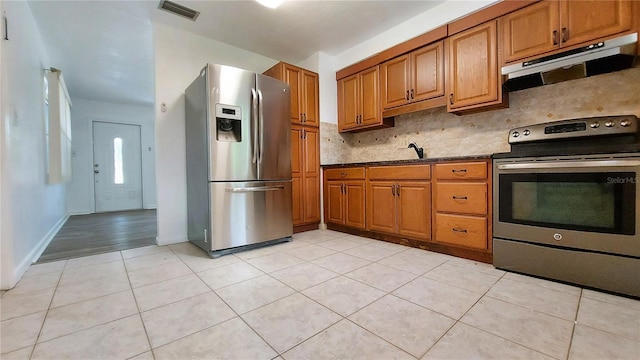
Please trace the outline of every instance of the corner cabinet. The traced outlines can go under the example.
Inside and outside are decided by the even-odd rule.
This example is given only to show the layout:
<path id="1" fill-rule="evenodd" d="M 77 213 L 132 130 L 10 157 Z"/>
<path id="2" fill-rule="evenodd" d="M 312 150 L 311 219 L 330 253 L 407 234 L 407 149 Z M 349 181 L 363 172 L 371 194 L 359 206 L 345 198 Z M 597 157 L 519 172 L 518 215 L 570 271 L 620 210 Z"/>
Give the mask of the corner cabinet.
<path id="1" fill-rule="evenodd" d="M 609 36 L 631 30 L 632 24 L 632 1 L 626 0 L 610 0 L 572 1 L 563 0 L 559 1 L 542 1 L 504 16 L 500 19 L 502 35 L 504 39 L 504 52 L 505 62 L 511 62 L 534 56 L 539 56 L 562 48 L 594 41 Z"/>
<path id="2" fill-rule="evenodd" d="M 508 106 L 508 93 L 502 90 L 502 77 L 499 71 L 498 47 L 497 38 L 497 21 L 491 21 L 454 35 L 448 38 L 447 81 L 447 111 L 461 114 L 494 109 Z"/>
<path id="3" fill-rule="evenodd" d="M 324 169 L 324 176 L 325 181 L 324 190 L 325 221 L 329 224 L 345 225 L 357 229 L 365 229 L 365 167 L 355 167 L 353 168 L 344 168 Z"/>
<path id="4" fill-rule="evenodd" d="M 291 150 L 292 172 L 292 212 L 294 232 L 317 229 L 320 219 L 320 182 L 319 147 L 318 74 L 286 63 L 281 62 L 263 73 L 289 84 L 291 88 Z"/>
<path id="5" fill-rule="evenodd" d="M 381 127 L 386 127 L 393 126 L 392 120 L 383 120 L 381 112 L 379 90 L 379 66 L 374 66 L 351 76 L 341 79 L 337 82 L 338 102 L 338 124 L 339 132 L 356 131 Z"/>
<path id="6" fill-rule="evenodd" d="M 319 87 L 318 74 L 283 62 L 281 62 L 264 72 L 264 75 L 270 76 L 285 82 L 290 85 L 291 97 L 291 124 L 313 126 L 319 126 Z"/>
<path id="7" fill-rule="evenodd" d="M 405 166 L 377 166 L 368 168 L 367 199 L 367 230 L 399 235 L 425 241 L 431 239 L 431 204 L 430 165 L 409 165 Z"/>

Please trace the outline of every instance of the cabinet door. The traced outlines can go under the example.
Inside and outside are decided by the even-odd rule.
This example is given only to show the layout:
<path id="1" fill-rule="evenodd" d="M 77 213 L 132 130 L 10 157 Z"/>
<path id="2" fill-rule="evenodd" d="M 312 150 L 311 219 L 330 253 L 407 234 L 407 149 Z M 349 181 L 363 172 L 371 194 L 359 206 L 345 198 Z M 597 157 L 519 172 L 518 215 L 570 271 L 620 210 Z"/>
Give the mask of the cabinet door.
<path id="1" fill-rule="evenodd" d="M 411 80 L 412 86 L 410 89 L 410 97 L 411 101 L 418 101 L 432 98 L 444 95 L 444 74 L 443 42 L 441 41 L 432 45 L 426 46 L 411 53 Z"/>
<path id="2" fill-rule="evenodd" d="M 396 211 L 395 203 L 396 199 L 395 192 L 395 182 L 373 181 L 369 181 L 366 204 L 367 210 L 367 226 L 368 230 L 390 233 L 396 233 L 395 225 Z"/>
<path id="3" fill-rule="evenodd" d="M 358 123 L 356 118 L 359 114 L 359 97 L 360 93 L 359 84 L 359 78 L 358 74 L 356 74 L 338 81 L 338 120 L 339 130 L 348 129 L 356 127 Z"/>
<path id="4" fill-rule="evenodd" d="M 379 90 L 379 67 L 375 66 L 360 73 L 360 112 L 361 118 L 360 125 L 366 125 L 377 124 L 381 122 L 381 114 Z"/>
<path id="5" fill-rule="evenodd" d="M 478 105 L 498 100 L 499 90 L 499 79 L 497 63 L 497 50 L 496 21 L 491 21 L 455 35 L 449 37 L 448 80 L 449 90 L 448 109 L 453 110 L 469 106 Z"/>
<path id="6" fill-rule="evenodd" d="M 303 83 L 304 94 L 302 103 L 303 123 L 309 126 L 319 126 L 319 96 L 318 92 L 319 88 L 318 76 L 314 73 L 304 71 L 302 74 Z"/>
<path id="7" fill-rule="evenodd" d="M 302 148 L 303 146 L 304 161 L 303 166 L 304 172 L 303 176 L 304 180 L 303 192 L 305 201 L 303 206 L 304 212 L 304 222 L 314 222 L 320 220 L 320 201 L 319 203 L 320 193 L 319 189 L 320 183 L 320 178 L 319 173 L 320 169 L 319 162 L 319 143 L 318 128 L 313 128 L 304 126 L 304 130 Z"/>
<path id="8" fill-rule="evenodd" d="M 431 205 L 430 182 L 399 182 L 397 189 L 398 232 L 400 235 L 427 240 L 430 238 L 431 230 Z"/>
<path id="9" fill-rule="evenodd" d="M 302 137 L 302 129 L 298 126 L 293 126 L 291 130 L 291 152 L 292 174 L 300 174 L 302 171 L 303 158 Z"/>
<path id="10" fill-rule="evenodd" d="M 346 181 L 345 186 L 346 191 L 345 198 L 345 225 L 361 229 L 365 228 L 365 181 Z"/>
<path id="11" fill-rule="evenodd" d="M 320 168 L 319 161 L 319 139 L 318 128 L 314 128 L 304 127 L 304 132 L 302 142 L 304 157 L 304 170 L 305 176 L 314 176 L 319 177 L 319 172 Z"/>
<path id="12" fill-rule="evenodd" d="M 291 103 L 291 119 L 292 123 L 297 124 L 302 124 L 302 113 L 300 105 L 300 99 L 303 91 L 300 79 L 302 70 L 296 67 L 286 64 L 284 66 L 284 79 L 283 81 L 290 85 Z"/>
<path id="13" fill-rule="evenodd" d="M 343 210 L 344 209 L 343 202 L 343 183 L 339 181 L 328 181 L 327 185 L 326 208 L 326 221 L 330 223 L 343 224 L 344 215 Z"/>
<path id="14" fill-rule="evenodd" d="M 625 0 L 601 0 L 579 1 L 568 1 L 564 0 L 560 2 L 560 15 L 562 46 L 568 46 L 590 41 L 625 31 L 631 29 L 631 1 Z"/>
<path id="15" fill-rule="evenodd" d="M 293 226 L 298 225 L 304 223 L 303 216 L 303 206 L 302 185 L 302 178 L 298 176 L 294 176 L 292 179 L 292 212 Z"/>
<path id="16" fill-rule="evenodd" d="M 384 63 L 380 67 L 382 107 L 386 109 L 405 104 L 410 101 L 409 95 L 409 91 L 411 87 L 410 82 L 410 58 L 408 54 L 390 60 Z"/>
<path id="17" fill-rule="evenodd" d="M 558 49 L 560 41 L 560 33 L 559 24 L 560 20 L 558 3 L 555 1 L 543 1 L 514 12 L 503 17 L 502 22 L 502 29 L 504 41 L 504 47 L 505 61 L 509 62 L 524 58 L 541 54 Z"/>
<path id="18" fill-rule="evenodd" d="M 305 176 L 303 179 L 303 196 L 304 200 L 303 207 L 303 221 L 306 223 L 312 222 L 316 222 L 320 220 L 320 212 L 319 189 L 319 176 Z"/>

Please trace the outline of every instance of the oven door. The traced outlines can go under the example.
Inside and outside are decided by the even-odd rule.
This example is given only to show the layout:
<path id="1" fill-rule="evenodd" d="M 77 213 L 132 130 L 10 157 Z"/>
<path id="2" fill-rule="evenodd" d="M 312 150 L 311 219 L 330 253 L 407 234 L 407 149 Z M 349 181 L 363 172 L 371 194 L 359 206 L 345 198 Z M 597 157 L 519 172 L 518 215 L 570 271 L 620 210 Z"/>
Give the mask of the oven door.
<path id="1" fill-rule="evenodd" d="M 640 199 L 638 184 L 640 168 L 640 157 L 614 157 L 610 155 L 585 158 L 539 158 L 494 160 L 494 237 L 504 239 L 605 253 L 640 257 L 640 238 L 638 206 Z"/>

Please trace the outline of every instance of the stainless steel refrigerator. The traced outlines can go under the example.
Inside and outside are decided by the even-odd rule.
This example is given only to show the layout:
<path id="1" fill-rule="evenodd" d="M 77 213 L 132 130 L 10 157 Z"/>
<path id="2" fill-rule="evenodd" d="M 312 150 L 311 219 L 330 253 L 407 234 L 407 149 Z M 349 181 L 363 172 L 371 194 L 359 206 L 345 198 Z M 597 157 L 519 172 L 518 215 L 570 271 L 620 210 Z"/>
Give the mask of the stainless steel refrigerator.
<path id="1" fill-rule="evenodd" d="M 290 100 L 289 85 L 278 80 L 256 73 L 228 66 L 207 64 L 185 92 L 186 130 L 186 148 L 188 239 L 215 257 L 231 252 L 280 241 L 290 240 L 293 229 L 292 220 Z"/>

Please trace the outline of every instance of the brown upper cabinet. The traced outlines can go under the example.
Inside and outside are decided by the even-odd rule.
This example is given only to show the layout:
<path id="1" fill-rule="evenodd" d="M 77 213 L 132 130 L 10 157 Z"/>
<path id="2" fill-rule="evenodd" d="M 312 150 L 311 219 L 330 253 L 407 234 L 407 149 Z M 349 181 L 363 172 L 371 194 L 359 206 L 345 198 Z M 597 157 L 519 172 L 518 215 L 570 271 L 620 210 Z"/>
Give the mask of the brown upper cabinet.
<path id="1" fill-rule="evenodd" d="M 443 40 L 426 46 L 412 52 L 387 61 L 381 65 L 381 96 L 383 109 L 387 109 L 444 95 L 444 77 Z"/>
<path id="2" fill-rule="evenodd" d="M 338 81 L 338 124 L 340 132 L 350 131 L 383 126 L 389 126 L 387 122 L 383 121 L 381 114 L 379 91 L 379 66 L 374 66 Z"/>
<path id="3" fill-rule="evenodd" d="M 504 56 L 507 63 L 557 50 L 561 48 L 581 44 L 630 30 L 632 26 L 632 2 L 628 0 L 593 0 L 589 1 L 545 0 L 540 2 L 506 15 L 501 20 L 501 29 L 504 42 Z"/>
<path id="4" fill-rule="evenodd" d="M 285 82 L 290 85 L 291 97 L 291 120 L 292 124 L 312 126 L 319 126 L 319 90 L 318 74 L 283 62 L 282 61 L 263 73 Z"/>
<path id="5" fill-rule="evenodd" d="M 480 108 L 484 110 L 500 107 L 505 107 L 508 100 L 507 93 L 502 91 L 502 80 L 498 69 L 497 32 L 497 20 L 488 22 L 451 36 L 447 40 L 448 44 L 447 77 L 446 83 L 448 96 L 447 103 L 448 112 L 460 113 L 471 112 Z"/>

